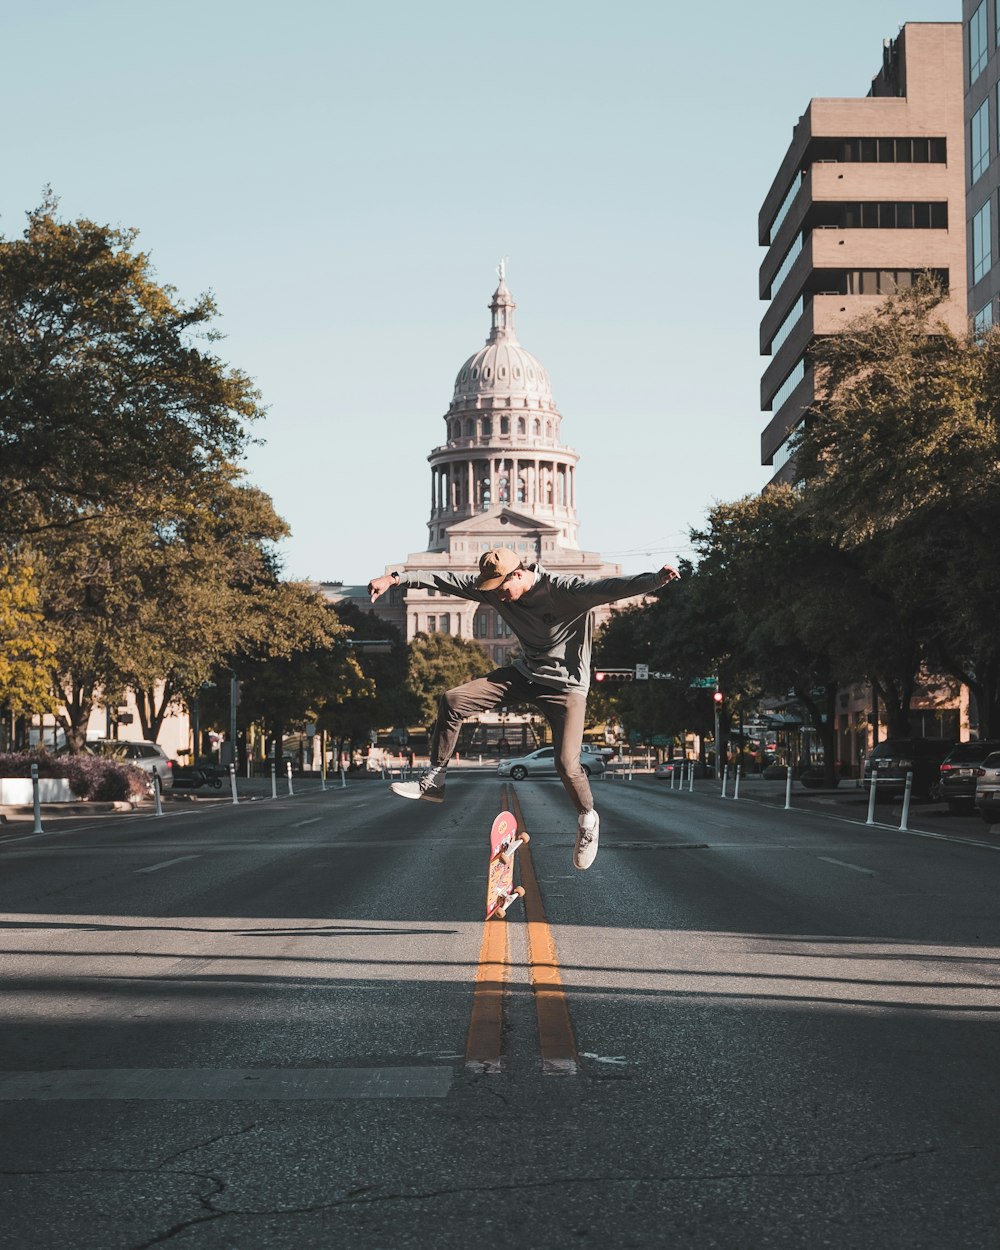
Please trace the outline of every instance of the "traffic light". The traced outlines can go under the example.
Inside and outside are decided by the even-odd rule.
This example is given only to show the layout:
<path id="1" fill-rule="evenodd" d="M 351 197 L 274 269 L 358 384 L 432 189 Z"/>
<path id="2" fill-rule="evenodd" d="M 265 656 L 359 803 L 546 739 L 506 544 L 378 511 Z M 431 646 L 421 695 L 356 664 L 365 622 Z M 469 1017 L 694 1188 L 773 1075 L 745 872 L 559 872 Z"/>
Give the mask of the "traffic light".
<path id="1" fill-rule="evenodd" d="M 722 703 L 724 700 L 724 696 L 722 692 L 717 690 L 713 695 L 713 700 L 717 705 Z"/>
<path id="2" fill-rule="evenodd" d="M 594 671 L 595 682 L 609 684 L 615 684 L 633 680 L 635 676 L 635 672 L 633 668 L 602 668 Z"/>

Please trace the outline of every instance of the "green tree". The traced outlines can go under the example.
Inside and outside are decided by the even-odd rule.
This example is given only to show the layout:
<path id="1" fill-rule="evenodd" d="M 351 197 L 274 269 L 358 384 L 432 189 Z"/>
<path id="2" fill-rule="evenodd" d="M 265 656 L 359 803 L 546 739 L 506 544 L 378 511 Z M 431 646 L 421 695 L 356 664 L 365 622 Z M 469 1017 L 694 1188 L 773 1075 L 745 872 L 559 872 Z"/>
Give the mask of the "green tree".
<path id="1" fill-rule="evenodd" d="M 1000 523 L 1000 331 L 980 336 L 954 334 L 940 317 L 941 290 L 925 281 L 894 297 L 814 349 L 823 387 L 796 445 L 808 525 L 865 569 L 870 585 L 877 587 L 902 628 L 917 665 L 922 661 L 968 684 L 975 695 L 982 736 L 1000 734 L 1000 557 L 995 539 Z M 898 695 L 900 714 L 894 732 L 905 729 L 909 692 L 903 684 Z"/>
<path id="2" fill-rule="evenodd" d="M 350 709 L 342 703 L 343 716 L 338 716 L 336 729 L 340 738 L 353 744 L 374 730 L 395 725 L 408 725 L 420 716 L 420 705 L 408 682 L 409 652 L 404 639 L 396 627 L 353 604 L 345 602 L 335 605 L 333 609 L 345 630 L 347 639 L 361 671 L 370 683 L 373 693 Z M 368 644 L 385 642 L 390 645 L 388 651 L 372 650 Z M 328 707 L 325 717 L 333 715 L 333 709 Z M 330 723 L 331 733 L 336 728 Z"/>
<path id="3" fill-rule="evenodd" d="M 411 640 L 409 656 L 409 685 L 416 698 L 419 718 L 423 724 L 430 725 L 436 718 L 440 697 L 447 689 L 488 674 L 495 666 L 481 646 L 474 642 L 445 633 L 428 634 L 420 632 Z"/>
<path id="4" fill-rule="evenodd" d="M 135 493 L 164 492 L 183 497 L 188 484 L 236 459 L 246 445 L 248 423 L 260 415 L 259 397 L 247 376 L 225 366 L 210 350 L 218 335 L 211 327 L 217 308 L 208 294 L 185 306 L 173 289 L 156 281 L 149 255 L 136 250 L 137 232 L 81 220 L 59 221 L 56 199 L 49 193 L 31 214 L 22 239 L 0 238 L 0 449 L 4 470 L 0 486 L 0 537 L 17 537 L 62 525 L 90 522 L 107 506 L 128 507 Z"/>
<path id="5" fill-rule="evenodd" d="M 0 707 L 7 715 L 16 717 L 54 710 L 54 701 L 51 682 L 51 669 L 54 653 L 54 644 L 45 627 L 39 588 L 33 563 L 26 555 L 11 552 L 0 557 Z"/>

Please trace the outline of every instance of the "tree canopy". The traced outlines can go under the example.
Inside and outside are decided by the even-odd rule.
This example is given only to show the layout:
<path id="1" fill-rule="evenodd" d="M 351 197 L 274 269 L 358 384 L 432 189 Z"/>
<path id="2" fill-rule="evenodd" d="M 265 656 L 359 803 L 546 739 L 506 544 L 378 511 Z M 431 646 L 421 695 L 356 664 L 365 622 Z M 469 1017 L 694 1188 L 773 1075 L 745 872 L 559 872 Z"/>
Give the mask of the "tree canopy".
<path id="1" fill-rule="evenodd" d="M 5 468 L 0 485 L 0 537 L 13 539 L 59 525 L 85 522 L 109 506 L 129 506 L 135 493 L 164 491 L 182 498 L 189 482 L 222 470 L 240 457 L 248 437 L 248 424 L 261 414 L 259 395 L 247 376 L 225 365 L 210 349 L 219 336 L 211 324 L 218 310 L 207 293 L 186 306 L 173 288 L 157 282 L 149 256 L 136 248 L 137 232 L 83 220 L 60 221 L 57 200 L 49 193 L 29 217 L 22 239 L 0 238 L 0 453 Z"/>

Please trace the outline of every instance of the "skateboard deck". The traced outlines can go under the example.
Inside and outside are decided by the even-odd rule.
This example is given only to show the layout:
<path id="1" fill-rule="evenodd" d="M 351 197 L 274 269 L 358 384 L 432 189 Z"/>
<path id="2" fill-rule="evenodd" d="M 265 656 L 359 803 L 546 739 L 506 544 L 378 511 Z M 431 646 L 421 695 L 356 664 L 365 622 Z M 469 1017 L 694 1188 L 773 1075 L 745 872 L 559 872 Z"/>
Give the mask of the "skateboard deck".
<path id="1" fill-rule="evenodd" d="M 529 835 L 525 832 L 518 833 L 516 817 L 508 811 L 503 811 L 494 820 L 490 835 L 490 855 L 487 886 L 486 909 L 486 918 L 496 917 L 505 918 L 507 909 L 512 902 L 523 896 L 524 890 L 522 886 L 513 887 L 513 858 L 518 848 L 529 841 Z"/>

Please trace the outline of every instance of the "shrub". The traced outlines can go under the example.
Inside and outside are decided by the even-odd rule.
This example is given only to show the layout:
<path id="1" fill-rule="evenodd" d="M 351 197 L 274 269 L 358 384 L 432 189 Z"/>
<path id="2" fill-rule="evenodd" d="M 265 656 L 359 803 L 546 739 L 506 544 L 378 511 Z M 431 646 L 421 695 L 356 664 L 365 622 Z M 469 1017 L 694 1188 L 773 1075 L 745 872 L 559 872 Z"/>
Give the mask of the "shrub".
<path id="1" fill-rule="evenodd" d="M 144 798 L 148 792 L 149 780 L 144 771 L 122 761 L 87 755 L 55 757 L 40 751 L 17 754 L 0 754 L 0 777 L 30 777 L 32 763 L 37 764 L 39 777 L 67 778 L 76 798 L 93 801 L 129 801 Z"/>

